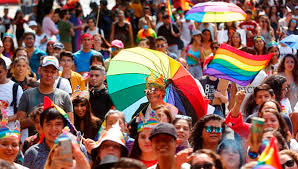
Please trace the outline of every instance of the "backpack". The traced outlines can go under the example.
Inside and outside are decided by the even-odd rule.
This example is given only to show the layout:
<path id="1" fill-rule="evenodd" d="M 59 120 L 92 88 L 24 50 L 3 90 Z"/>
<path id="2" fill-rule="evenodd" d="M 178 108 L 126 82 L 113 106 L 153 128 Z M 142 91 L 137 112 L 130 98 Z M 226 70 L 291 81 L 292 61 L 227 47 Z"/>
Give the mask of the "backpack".
<path id="1" fill-rule="evenodd" d="M 15 115 L 17 111 L 17 93 L 19 84 L 18 83 L 14 83 L 13 86 L 12 93 L 13 91 L 12 95 L 13 93 L 13 100 L 11 104 L 9 105 L 12 106 L 13 106 L 14 112 Z"/>

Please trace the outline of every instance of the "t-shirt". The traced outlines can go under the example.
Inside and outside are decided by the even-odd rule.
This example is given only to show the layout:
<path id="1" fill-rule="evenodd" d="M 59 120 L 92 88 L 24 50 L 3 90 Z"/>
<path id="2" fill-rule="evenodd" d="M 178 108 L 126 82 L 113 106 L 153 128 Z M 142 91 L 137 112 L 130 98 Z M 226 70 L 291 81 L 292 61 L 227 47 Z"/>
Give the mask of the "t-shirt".
<path id="1" fill-rule="evenodd" d="M 245 29 L 246 31 L 250 31 L 254 34 L 256 35 L 257 31 L 256 30 L 258 26 L 256 22 L 254 21 L 246 22 L 248 21 L 244 21 L 240 23 L 239 26 L 241 29 Z M 253 37 L 249 38 L 251 37 L 246 37 L 247 48 L 248 47 L 253 47 Z"/>
<path id="2" fill-rule="evenodd" d="M 41 56 L 45 56 L 46 54 L 46 53 L 37 48 L 35 48 L 35 49 L 31 57 L 30 56 L 29 65 L 32 71 L 36 74 L 37 78 L 39 78 L 39 76 L 37 72 L 37 71 L 40 66 L 40 58 Z"/>
<path id="3" fill-rule="evenodd" d="M 7 68 L 9 68 L 10 64 L 12 63 L 11 59 L 6 57 L 1 54 L 3 53 L 0 53 L 0 58 L 2 58 L 5 62 Z"/>
<path id="4" fill-rule="evenodd" d="M 86 53 L 81 50 L 80 50 L 75 53 L 74 54 L 74 62 L 76 67 L 76 71 L 79 72 L 85 72 L 89 71 L 90 64 L 90 60 L 91 56 L 95 54 L 100 55 L 101 55 L 101 53 L 94 50 L 89 51 L 91 52 Z"/>
<path id="5" fill-rule="evenodd" d="M 57 88 L 62 90 L 70 94 L 72 93 L 72 88 L 70 83 L 69 80 L 65 79 L 66 78 L 59 77 L 56 81 L 55 79 L 54 88 Z M 60 82 L 60 83 L 58 87 L 59 79 L 61 79 Z"/>
<path id="6" fill-rule="evenodd" d="M 45 144 L 45 141 L 44 141 L 40 144 L 36 144 L 32 146 L 25 152 L 24 157 L 23 165 L 31 169 L 44 169 L 44 166 L 46 162 L 50 151 L 49 147 Z M 83 144 L 80 147 L 81 150 L 84 154 L 87 159 L 88 159 L 87 151 Z"/>
<path id="7" fill-rule="evenodd" d="M 60 37 L 60 41 L 63 42 L 70 43 L 71 41 L 71 36 L 70 32 L 71 28 L 72 28 L 70 23 L 66 21 L 67 22 L 61 21 L 59 21 L 57 25 L 58 25 L 59 33 Z"/>
<path id="8" fill-rule="evenodd" d="M 12 105 L 11 107 L 11 104 L 13 100 L 13 86 L 15 82 L 12 81 L 12 80 L 8 80 L 10 81 L 4 84 L 0 84 L 0 102 L 6 110 L 8 116 L 10 116 L 14 115 L 14 109 Z M 23 93 L 21 86 L 18 86 L 17 95 L 17 101 L 16 99 L 17 106 L 20 102 L 20 99 Z M 8 126 L 13 128 L 15 127 L 14 124 L 16 123 L 12 122 L 10 122 L 9 121 Z M 24 137 L 28 136 L 24 130 L 24 132 L 22 131 L 22 140 L 26 138 L 23 138 Z"/>
<path id="9" fill-rule="evenodd" d="M 68 93 L 67 93 L 62 90 L 58 89 L 54 89 L 54 92 L 50 94 L 44 94 L 40 93 L 39 89 L 37 87 L 35 88 L 29 89 L 24 92 L 20 100 L 19 107 L 18 105 L 18 110 L 25 112 L 28 114 L 33 111 L 34 107 L 44 102 L 44 96 L 46 96 L 53 100 L 54 104 L 58 105 L 60 107 L 66 112 L 73 112 L 73 109 L 72 102 Z M 30 127 L 32 128 L 29 128 L 29 136 L 30 136 L 34 134 L 34 127 Z"/>
<path id="10" fill-rule="evenodd" d="M 218 79 L 214 81 L 210 80 L 209 77 L 210 76 L 204 76 L 198 81 L 200 81 L 204 89 L 204 93 L 205 93 L 209 100 L 213 101 L 214 97 L 214 93 L 217 89 L 218 83 L 219 83 L 219 79 Z"/>
<path id="11" fill-rule="evenodd" d="M 171 45 L 178 44 L 179 37 L 174 37 L 171 32 L 171 26 L 173 27 L 173 31 L 176 33 L 179 33 L 179 30 L 176 25 L 172 24 L 173 25 L 169 26 L 169 30 L 165 25 L 160 26 L 160 27 L 157 32 L 158 37 L 159 36 L 162 36 L 166 38 L 168 45 Z"/>
<path id="12" fill-rule="evenodd" d="M 55 24 L 50 17 L 45 16 L 42 22 L 42 29 L 43 33 L 44 33 L 49 37 L 51 37 L 58 32 L 58 30 Z"/>

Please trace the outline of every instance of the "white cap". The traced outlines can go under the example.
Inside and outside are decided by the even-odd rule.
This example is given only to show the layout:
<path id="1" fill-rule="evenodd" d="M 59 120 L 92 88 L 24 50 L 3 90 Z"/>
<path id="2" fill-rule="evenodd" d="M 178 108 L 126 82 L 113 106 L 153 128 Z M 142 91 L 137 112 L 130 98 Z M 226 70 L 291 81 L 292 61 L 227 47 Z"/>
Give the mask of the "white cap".
<path id="1" fill-rule="evenodd" d="M 28 25 L 29 27 L 33 26 L 37 26 L 37 22 L 33 20 L 29 21 Z"/>

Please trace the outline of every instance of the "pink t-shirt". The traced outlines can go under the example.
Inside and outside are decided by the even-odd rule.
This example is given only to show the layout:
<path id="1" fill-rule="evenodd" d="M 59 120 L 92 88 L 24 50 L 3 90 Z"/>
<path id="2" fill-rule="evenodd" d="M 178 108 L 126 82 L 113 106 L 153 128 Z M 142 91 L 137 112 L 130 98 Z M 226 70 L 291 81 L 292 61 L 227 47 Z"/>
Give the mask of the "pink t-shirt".
<path id="1" fill-rule="evenodd" d="M 58 30 L 55 24 L 52 20 L 51 18 L 46 16 L 46 18 L 45 16 L 42 23 L 42 27 L 43 33 L 45 33 L 49 39 L 52 35 L 54 35 L 58 33 Z"/>

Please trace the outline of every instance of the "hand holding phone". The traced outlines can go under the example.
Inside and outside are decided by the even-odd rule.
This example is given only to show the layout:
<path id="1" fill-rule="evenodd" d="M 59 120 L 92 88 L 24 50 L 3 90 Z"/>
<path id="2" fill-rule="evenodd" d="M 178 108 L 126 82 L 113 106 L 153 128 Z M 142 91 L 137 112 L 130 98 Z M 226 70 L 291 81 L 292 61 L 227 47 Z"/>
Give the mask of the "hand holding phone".
<path id="1" fill-rule="evenodd" d="M 67 155 L 72 154 L 72 146 L 71 139 L 69 138 L 64 138 L 58 141 L 58 146 L 63 148 L 60 152 L 59 150 L 59 155 Z M 73 158 L 72 157 L 68 157 L 64 159 L 65 161 L 72 162 L 73 160 Z"/>

